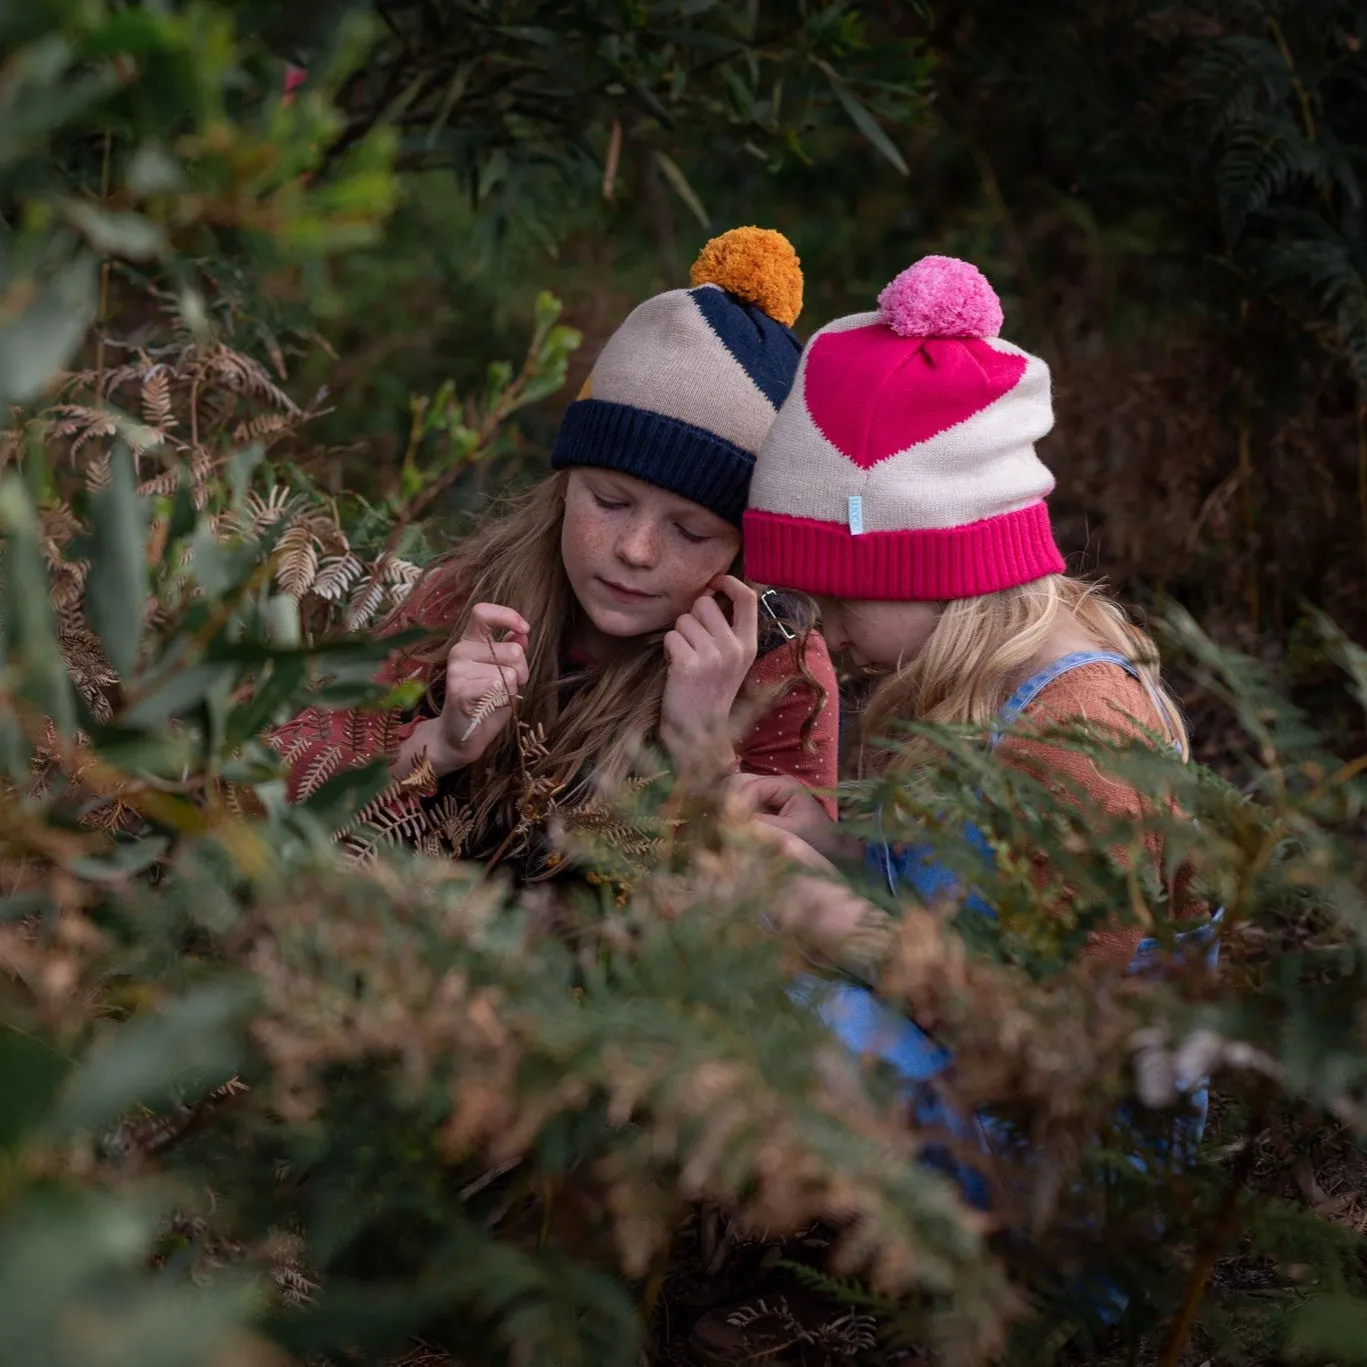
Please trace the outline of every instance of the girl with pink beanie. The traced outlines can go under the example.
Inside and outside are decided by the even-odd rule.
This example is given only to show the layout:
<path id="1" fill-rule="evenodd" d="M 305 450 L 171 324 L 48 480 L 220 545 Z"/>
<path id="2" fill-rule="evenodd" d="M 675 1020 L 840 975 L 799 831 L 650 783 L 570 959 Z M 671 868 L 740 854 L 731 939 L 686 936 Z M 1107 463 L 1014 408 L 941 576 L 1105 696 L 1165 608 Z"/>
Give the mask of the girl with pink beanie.
<path id="1" fill-rule="evenodd" d="M 1037 738 L 1041 726 L 1086 722 L 1121 742 L 1163 736 L 1185 759 L 1188 745 L 1177 705 L 1161 681 L 1154 643 L 1098 588 L 1066 575 L 1045 502 L 1055 483 L 1034 447 L 1054 424 L 1046 362 L 999 337 L 1002 308 L 986 278 L 968 262 L 930 255 L 903 272 L 879 296 L 877 311 L 838 319 L 818 331 L 803 352 L 796 381 L 759 453 L 744 524 L 747 574 L 759 582 L 812 595 L 819 605 L 826 643 L 880 679 L 861 717 L 859 769 L 909 771 L 927 758 L 925 743 L 876 746 L 898 720 L 978 725 L 990 736 L 1001 763 L 1056 777 L 1113 815 L 1140 814 L 1142 795 L 1082 756 Z M 819 841 L 830 824 L 815 800 L 779 780 L 752 784 L 750 792 L 771 824 Z M 1139 932 L 1112 926 L 1093 935 L 1090 951 L 1127 963 L 1136 949 Z M 919 865 L 882 848 L 874 853 L 890 886 L 924 881 Z M 1172 876 L 1169 902 L 1178 917 L 1205 913 L 1179 875 Z M 1151 842 L 1149 852 L 1161 869 L 1163 852 Z"/>
<path id="2" fill-rule="evenodd" d="M 760 450 L 744 523 L 747 574 L 757 581 L 815 597 L 828 646 L 880 678 L 861 717 L 859 771 L 911 772 L 929 760 L 928 743 L 889 735 L 899 720 L 980 726 L 998 761 L 1055 785 L 1064 798 L 1120 819 L 1140 816 L 1148 800 L 1133 784 L 1040 734 L 1043 728 L 1080 723 L 1112 742 L 1151 744 L 1158 735 L 1186 759 L 1187 740 L 1177 705 L 1161 681 L 1154 643 L 1099 589 L 1066 575 L 1045 502 L 1055 483 L 1034 449 L 1054 423 L 1046 362 L 1001 339 L 1002 307 L 985 277 L 970 263 L 931 255 L 902 273 L 880 294 L 876 311 L 838 319 L 818 331 L 805 348 L 793 388 Z M 816 1006 L 851 1048 L 883 1055 L 913 1091 L 924 1124 L 951 1123 L 924 1086 L 948 1065 L 948 1055 L 907 1018 L 892 1022 L 869 992 L 848 986 L 824 993 Z M 807 864 L 822 866 L 836 828 L 811 794 L 783 778 L 738 781 L 771 835 Z M 870 872 L 892 890 L 930 900 L 953 887 L 955 877 L 921 848 L 874 841 L 867 851 Z M 1169 870 L 1156 833 L 1145 851 L 1166 890 L 1170 915 L 1194 919 L 1196 941 L 1214 956 L 1214 919 L 1189 887 L 1186 870 Z M 1138 928 L 1113 924 L 1092 933 L 1087 951 L 1133 968 L 1157 948 Z M 864 903 L 833 887 L 820 928 L 834 938 L 856 926 Z M 1200 1132 L 1206 1092 L 1197 1080 L 1185 1138 Z M 990 875 L 965 904 L 990 917 Z M 963 833 L 989 869 L 995 855 L 971 827 Z M 1032 850 L 1042 889 L 1052 882 L 1042 854 Z M 958 1172 L 961 1183 L 985 1200 L 971 1173 Z"/>

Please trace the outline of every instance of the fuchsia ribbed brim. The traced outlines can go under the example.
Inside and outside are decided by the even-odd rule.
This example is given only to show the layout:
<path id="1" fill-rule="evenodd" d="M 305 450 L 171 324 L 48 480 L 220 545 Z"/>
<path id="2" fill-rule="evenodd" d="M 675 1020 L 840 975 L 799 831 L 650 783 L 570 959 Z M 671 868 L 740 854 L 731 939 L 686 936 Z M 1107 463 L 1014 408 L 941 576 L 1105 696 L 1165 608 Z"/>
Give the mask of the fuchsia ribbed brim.
<path id="1" fill-rule="evenodd" d="M 868 600 L 933 601 L 972 597 L 1021 585 L 1065 570 L 1065 563 L 1055 543 L 1045 502 L 1039 502 L 1017 511 L 959 527 L 923 530 L 875 531 L 852 535 L 847 525 L 751 509 L 744 516 L 744 557 L 747 577 L 760 584 L 823 596 Z"/>

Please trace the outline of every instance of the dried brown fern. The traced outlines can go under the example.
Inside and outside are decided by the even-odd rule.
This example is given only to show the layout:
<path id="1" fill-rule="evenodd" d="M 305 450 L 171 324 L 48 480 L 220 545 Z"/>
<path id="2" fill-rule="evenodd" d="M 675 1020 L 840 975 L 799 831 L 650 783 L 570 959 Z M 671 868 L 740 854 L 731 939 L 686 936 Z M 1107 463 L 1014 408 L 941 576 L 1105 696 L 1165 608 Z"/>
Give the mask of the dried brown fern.
<path id="1" fill-rule="evenodd" d="M 236 450 L 253 441 L 274 444 L 299 437 L 314 412 L 302 409 L 280 386 L 261 362 L 217 340 L 206 344 L 195 338 L 183 319 L 173 315 L 173 342 L 160 346 L 129 346 L 108 338 L 109 349 L 127 358 L 101 372 L 83 371 L 66 376 L 51 407 L 27 422 L 18 411 L 0 439 L 0 465 L 20 458 L 31 435 L 46 447 L 50 466 L 92 491 L 107 487 L 113 442 L 120 439 L 132 450 L 137 466 L 154 450 L 162 468 L 137 471 L 142 496 L 166 499 L 185 486 L 197 509 L 212 511 L 212 529 L 218 537 L 262 538 L 282 528 L 276 548 L 275 583 L 280 591 L 298 600 L 307 636 L 315 640 L 340 630 L 362 630 L 387 616 L 402 602 L 421 571 L 414 562 L 383 555 L 372 557 L 353 547 L 335 506 L 324 497 L 278 485 L 263 492 L 251 489 L 239 505 L 226 508 L 221 477 Z M 86 694 L 113 682 L 82 622 L 83 571 L 57 569 L 66 537 L 49 550 L 55 605 L 68 630 L 68 662 Z M 148 622 L 166 622 L 166 608 L 149 606 Z M 188 573 L 180 576 L 178 588 L 194 590 Z"/>
<path id="2" fill-rule="evenodd" d="M 318 577 L 319 563 L 317 544 L 310 528 L 300 523 L 295 523 L 282 536 L 277 548 L 278 562 L 276 572 L 276 580 L 284 592 L 298 599 L 302 599 L 314 585 Z"/>
<path id="3" fill-rule="evenodd" d="M 145 423 L 156 430 L 165 433 L 177 424 L 171 397 L 170 376 L 166 369 L 159 365 L 154 365 L 142 378 L 142 409 Z"/>

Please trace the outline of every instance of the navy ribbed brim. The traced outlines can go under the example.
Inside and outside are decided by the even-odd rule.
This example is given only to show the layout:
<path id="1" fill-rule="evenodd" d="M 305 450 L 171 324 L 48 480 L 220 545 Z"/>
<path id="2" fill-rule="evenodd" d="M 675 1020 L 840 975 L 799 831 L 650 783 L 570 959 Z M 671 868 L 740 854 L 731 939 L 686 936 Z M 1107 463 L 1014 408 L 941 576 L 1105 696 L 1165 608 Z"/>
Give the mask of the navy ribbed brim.
<path id="1" fill-rule="evenodd" d="M 573 402 L 565 411 L 551 454 L 551 467 L 590 466 L 629 474 L 701 505 L 739 528 L 742 523 L 755 456 L 706 430 L 676 419 L 632 406 L 589 398 Z"/>

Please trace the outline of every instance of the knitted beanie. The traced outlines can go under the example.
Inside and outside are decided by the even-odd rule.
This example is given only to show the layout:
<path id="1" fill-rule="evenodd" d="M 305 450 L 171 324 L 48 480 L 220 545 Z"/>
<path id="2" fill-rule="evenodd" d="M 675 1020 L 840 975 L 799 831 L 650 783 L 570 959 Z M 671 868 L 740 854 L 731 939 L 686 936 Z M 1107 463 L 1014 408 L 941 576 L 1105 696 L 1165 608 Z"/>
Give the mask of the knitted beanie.
<path id="1" fill-rule="evenodd" d="M 793 383 L 802 346 L 790 328 L 801 309 L 803 281 L 798 257 L 785 236 L 770 230 L 742 226 L 708 242 L 690 271 L 693 288 L 672 290 L 649 299 L 634 310 L 609 339 L 577 400 L 566 409 L 551 455 L 552 467 L 593 466 L 629 474 L 697 503 L 740 527 L 756 453 Z"/>
<path id="2" fill-rule="evenodd" d="M 996 293 L 975 266 L 952 258 L 929 255 L 898 276 L 880 293 L 877 311 L 838 319 L 816 333 L 804 352 L 797 379 L 760 452 L 744 523 L 746 571 L 757 582 L 835 598 L 932 601 L 978 596 L 1063 571 L 1044 500 L 1055 484 L 1033 447 L 1053 426 L 1049 371 L 1044 361 L 997 337 L 1003 314 Z"/>

